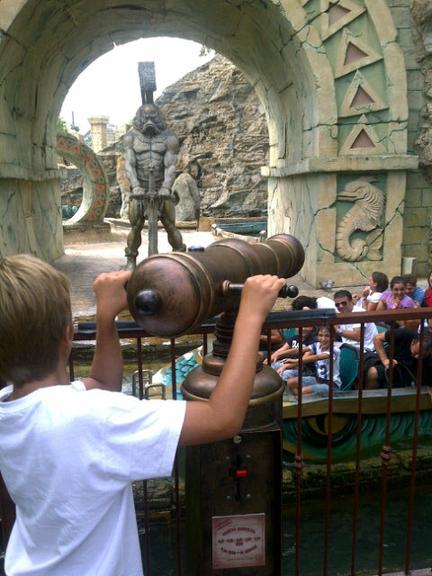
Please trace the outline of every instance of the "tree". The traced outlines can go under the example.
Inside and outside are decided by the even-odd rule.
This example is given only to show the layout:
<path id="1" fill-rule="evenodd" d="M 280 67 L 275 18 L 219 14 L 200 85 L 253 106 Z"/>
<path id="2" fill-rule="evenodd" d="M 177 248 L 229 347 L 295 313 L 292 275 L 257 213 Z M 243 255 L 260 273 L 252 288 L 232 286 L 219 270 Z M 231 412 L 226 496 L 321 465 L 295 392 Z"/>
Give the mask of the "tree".
<path id="1" fill-rule="evenodd" d="M 68 133 L 68 129 L 66 121 L 63 118 L 59 117 L 57 119 L 57 124 L 56 129 L 57 127 L 57 133 L 63 134 L 67 134 Z"/>
<path id="2" fill-rule="evenodd" d="M 199 54 L 200 57 L 204 57 L 210 55 L 214 55 L 214 50 L 204 45 L 201 45 L 200 51 Z"/>

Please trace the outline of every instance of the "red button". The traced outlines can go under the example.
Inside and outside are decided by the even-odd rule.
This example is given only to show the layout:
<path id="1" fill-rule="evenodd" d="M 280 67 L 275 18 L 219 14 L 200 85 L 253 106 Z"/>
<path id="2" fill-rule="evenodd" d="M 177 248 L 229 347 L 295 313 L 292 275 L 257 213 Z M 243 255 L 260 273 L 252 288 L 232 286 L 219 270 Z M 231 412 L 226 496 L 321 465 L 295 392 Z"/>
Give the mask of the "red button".
<path id="1" fill-rule="evenodd" d="M 246 478 L 248 475 L 248 470 L 246 469 L 237 469 L 235 472 L 236 479 L 237 478 Z"/>

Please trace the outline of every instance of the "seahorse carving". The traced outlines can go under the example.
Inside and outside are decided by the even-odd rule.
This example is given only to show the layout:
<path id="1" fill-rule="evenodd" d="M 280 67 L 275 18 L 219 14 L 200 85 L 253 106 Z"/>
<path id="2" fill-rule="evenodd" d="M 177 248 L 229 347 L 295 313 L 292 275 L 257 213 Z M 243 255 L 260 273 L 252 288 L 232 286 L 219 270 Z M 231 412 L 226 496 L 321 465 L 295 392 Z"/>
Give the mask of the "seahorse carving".
<path id="1" fill-rule="evenodd" d="M 336 235 L 336 252 L 342 259 L 352 262 L 361 260 L 367 257 L 371 260 L 381 260 L 380 250 L 383 242 L 383 232 L 382 223 L 385 199 L 383 191 L 371 183 L 375 181 L 373 177 L 366 177 L 348 183 L 343 191 L 338 194 L 338 200 L 353 202 L 353 207 L 347 212 L 338 225 Z M 361 235 L 364 231 L 367 235 Z M 356 234 L 353 240 L 351 237 Z"/>

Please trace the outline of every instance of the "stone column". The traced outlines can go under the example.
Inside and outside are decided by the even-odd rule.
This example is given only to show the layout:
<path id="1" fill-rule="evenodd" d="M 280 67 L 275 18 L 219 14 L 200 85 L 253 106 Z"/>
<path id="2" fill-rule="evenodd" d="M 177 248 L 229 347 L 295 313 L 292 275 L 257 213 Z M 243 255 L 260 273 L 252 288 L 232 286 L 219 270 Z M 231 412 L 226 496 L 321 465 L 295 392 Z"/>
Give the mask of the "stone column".
<path id="1" fill-rule="evenodd" d="M 99 153 L 102 149 L 106 147 L 108 143 L 107 136 L 107 128 L 109 120 L 109 116 L 93 116 L 88 118 L 88 120 L 91 126 L 92 148 L 95 153 Z"/>

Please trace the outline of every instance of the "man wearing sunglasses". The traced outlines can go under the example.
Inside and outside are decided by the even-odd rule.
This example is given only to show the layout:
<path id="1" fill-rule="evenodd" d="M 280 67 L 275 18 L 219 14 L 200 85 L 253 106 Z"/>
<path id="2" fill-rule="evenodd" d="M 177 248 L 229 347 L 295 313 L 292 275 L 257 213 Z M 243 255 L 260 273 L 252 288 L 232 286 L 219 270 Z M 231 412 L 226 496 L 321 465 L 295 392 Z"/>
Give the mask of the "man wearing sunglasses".
<path id="1" fill-rule="evenodd" d="M 354 323 L 352 324 L 341 324 L 336 327 L 336 335 L 340 337 L 343 342 L 351 345 L 359 349 L 360 347 L 361 327 L 360 323 Z M 354 309 L 354 304 L 353 297 L 350 291 L 343 289 L 335 292 L 334 299 L 335 307 L 339 313 L 363 312 L 359 309 Z M 377 333 L 377 329 L 375 323 L 364 323 L 364 350 L 374 351 L 374 345 L 373 338 Z"/>

